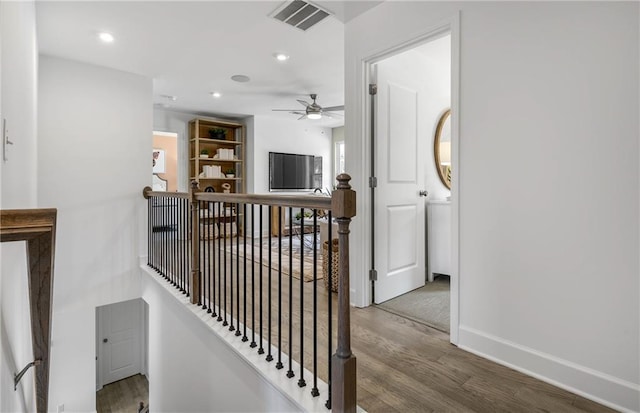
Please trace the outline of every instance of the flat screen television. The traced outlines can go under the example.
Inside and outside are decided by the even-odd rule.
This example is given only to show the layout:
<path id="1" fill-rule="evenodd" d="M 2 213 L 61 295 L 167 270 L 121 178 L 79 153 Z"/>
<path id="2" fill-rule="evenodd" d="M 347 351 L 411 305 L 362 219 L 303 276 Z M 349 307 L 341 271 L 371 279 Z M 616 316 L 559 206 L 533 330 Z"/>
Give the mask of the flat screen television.
<path id="1" fill-rule="evenodd" d="M 269 191 L 297 191 L 312 190 L 315 188 L 314 183 L 314 155 L 291 154 L 287 153 L 269 152 Z"/>

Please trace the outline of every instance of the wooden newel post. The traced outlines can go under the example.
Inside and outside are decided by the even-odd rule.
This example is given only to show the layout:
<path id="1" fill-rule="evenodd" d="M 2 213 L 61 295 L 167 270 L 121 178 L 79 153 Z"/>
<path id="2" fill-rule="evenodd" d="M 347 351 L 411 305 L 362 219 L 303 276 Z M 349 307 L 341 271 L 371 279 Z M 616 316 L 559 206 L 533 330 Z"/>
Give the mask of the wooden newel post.
<path id="1" fill-rule="evenodd" d="M 191 205 L 192 228 L 191 233 L 191 247 L 192 251 L 191 264 L 191 283 L 190 300 L 192 304 L 200 304 L 200 273 L 199 264 L 200 260 L 199 253 L 199 245 L 200 237 L 199 230 L 200 226 L 199 219 L 199 202 L 195 198 L 195 193 L 200 192 L 197 181 L 192 181 L 189 194 L 189 201 Z"/>
<path id="2" fill-rule="evenodd" d="M 338 343 L 336 352 L 332 357 L 331 406 L 333 412 L 356 412 L 356 357 L 351 353 L 350 340 L 350 301 L 349 268 L 349 227 L 351 220 L 356 214 L 356 193 L 351 188 L 349 182 L 352 178 L 347 174 L 340 174 L 337 178 L 339 183 L 332 195 L 332 212 L 338 224 L 339 246 L 338 314 Z"/>

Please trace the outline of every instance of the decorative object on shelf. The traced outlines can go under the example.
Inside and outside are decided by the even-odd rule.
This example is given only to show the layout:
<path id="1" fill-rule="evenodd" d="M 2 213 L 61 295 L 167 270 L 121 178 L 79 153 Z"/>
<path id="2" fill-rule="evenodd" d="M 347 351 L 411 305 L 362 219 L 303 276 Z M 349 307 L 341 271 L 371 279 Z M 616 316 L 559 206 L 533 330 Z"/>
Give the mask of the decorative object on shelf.
<path id="1" fill-rule="evenodd" d="M 209 153 L 207 149 L 202 149 L 200 152 L 200 158 L 209 158 Z"/>
<path id="2" fill-rule="evenodd" d="M 225 174 L 227 178 L 234 178 L 235 176 L 235 170 L 234 168 L 230 168 L 226 170 Z"/>
<path id="3" fill-rule="evenodd" d="M 221 149 L 217 149 L 217 152 L 213 159 L 220 160 L 235 160 L 234 150 L 230 149 L 220 148 Z"/>
<path id="4" fill-rule="evenodd" d="M 225 129 L 219 128 L 210 128 L 208 131 L 210 138 L 214 139 L 225 140 L 226 138 L 226 133 Z"/>
<path id="5" fill-rule="evenodd" d="M 207 178 L 220 178 L 222 177 L 221 166 L 219 165 L 204 165 L 202 168 L 203 171 L 200 177 Z"/>
<path id="6" fill-rule="evenodd" d="M 205 188 L 204 192 L 208 192 L 211 193 L 216 192 L 214 187 L 213 186 L 209 186 Z"/>
<path id="7" fill-rule="evenodd" d="M 231 186 L 232 185 L 228 183 L 224 183 L 220 186 L 223 188 L 223 193 L 230 193 Z"/>

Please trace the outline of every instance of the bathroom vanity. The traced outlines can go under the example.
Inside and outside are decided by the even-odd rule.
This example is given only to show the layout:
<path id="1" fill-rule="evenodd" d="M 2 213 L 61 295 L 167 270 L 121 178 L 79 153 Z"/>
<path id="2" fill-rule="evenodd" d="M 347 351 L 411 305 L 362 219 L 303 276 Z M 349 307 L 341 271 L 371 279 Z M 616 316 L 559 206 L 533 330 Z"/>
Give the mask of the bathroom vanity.
<path id="1" fill-rule="evenodd" d="M 444 200 L 432 200 L 427 203 L 427 222 L 428 244 L 428 252 L 427 277 L 429 282 L 434 281 L 434 274 L 440 274 L 451 275 L 451 202 Z"/>

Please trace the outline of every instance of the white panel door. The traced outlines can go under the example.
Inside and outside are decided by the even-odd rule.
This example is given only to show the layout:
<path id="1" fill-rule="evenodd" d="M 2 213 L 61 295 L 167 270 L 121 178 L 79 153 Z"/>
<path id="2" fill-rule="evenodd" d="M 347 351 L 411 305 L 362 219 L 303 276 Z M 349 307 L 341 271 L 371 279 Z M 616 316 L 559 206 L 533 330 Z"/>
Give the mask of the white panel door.
<path id="1" fill-rule="evenodd" d="M 376 173 L 378 184 L 376 191 L 375 216 L 376 235 L 375 240 L 375 264 L 378 276 L 375 286 L 375 302 L 380 303 L 420 287 L 425 283 L 425 198 L 418 195 L 424 188 L 424 166 L 422 161 L 425 141 L 420 125 L 418 102 L 419 95 L 418 87 L 411 84 L 411 80 L 399 74 L 391 58 L 376 64 L 378 88 L 376 122 Z"/>
<path id="2" fill-rule="evenodd" d="M 137 299 L 104 306 L 98 309 L 101 334 L 98 338 L 100 351 L 98 356 L 101 360 L 102 380 L 102 385 L 104 385 L 141 373 L 142 365 L 141 361 L 142 357 L 141 337 L 142 321 L 142 309 L 141 300 Z"/>

